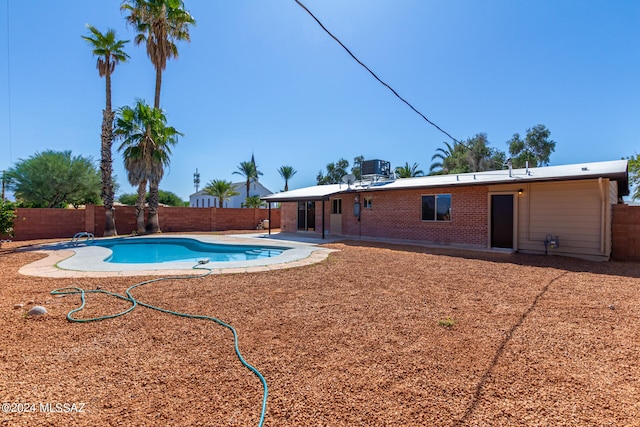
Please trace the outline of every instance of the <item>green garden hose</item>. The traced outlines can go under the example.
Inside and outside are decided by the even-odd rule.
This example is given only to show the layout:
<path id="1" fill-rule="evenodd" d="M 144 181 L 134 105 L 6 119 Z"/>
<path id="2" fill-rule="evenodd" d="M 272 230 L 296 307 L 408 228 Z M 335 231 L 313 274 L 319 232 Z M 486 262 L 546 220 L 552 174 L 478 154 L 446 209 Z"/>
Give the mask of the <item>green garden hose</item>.
<path id="1" fill-rule="evenodd" d="M 261 381 L 263 388 L 263 396 L 261 414 L 258 427 L 262 427 L 265 418 L 268 393 L 268 389 L 266 381 L 262 374 L 254 367 L 245 361 L 239 349 L 237 332 L 232 326 L 214 317 L 201 315 L 196 315 L 169 310 L 139 301 L 132 296 L 131 291 L 136 288 L 151 283 L 168 280 L 202 278 L 208 276 L 213 272 L 210 268 L 195 266 L 192 269 L 207 270 L 207 274 L 186 276 L 157 278 L 141 282 L 127 288 L 125 292 L 126 296 L 111 292 L 99 289 L 93 290 L 87 290 L 77 287 L 72 287 L 62 288 L 51 291 L 51 295 L 74 295 L 79 294 L 81 298 L 81 306 L 72 310 L 66 316 L 69 321 L 84 323 L 114 318 L 125 315 L 135 309 L 138 305 L 165 313 L 171 314 L 182 317 L 197 319 L 210 320 L 230 330 L 233 334 L 235 352 L 242 365 L 255 374 Z M 91 293 L 103 293 L 130 302 L 131 306 L 124 311 L 114 314 L 91 318 L 81 319 L 73 317 L 74 314 L 84 309 L 86 301 L 86 294 Z"/>

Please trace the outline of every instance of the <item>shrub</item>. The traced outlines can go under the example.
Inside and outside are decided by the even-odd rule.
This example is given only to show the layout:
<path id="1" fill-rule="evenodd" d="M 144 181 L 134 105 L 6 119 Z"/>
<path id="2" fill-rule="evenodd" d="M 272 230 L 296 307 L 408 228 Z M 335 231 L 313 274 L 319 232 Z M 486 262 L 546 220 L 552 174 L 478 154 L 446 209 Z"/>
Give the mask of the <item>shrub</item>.
<path id="1" fill-rule="evenodd" d="M 11 202 L 3 200 L 0 200 L 0 236 L 4 236 L 13 237 L 14 218 L 16 217 L 15 205 Z"/>

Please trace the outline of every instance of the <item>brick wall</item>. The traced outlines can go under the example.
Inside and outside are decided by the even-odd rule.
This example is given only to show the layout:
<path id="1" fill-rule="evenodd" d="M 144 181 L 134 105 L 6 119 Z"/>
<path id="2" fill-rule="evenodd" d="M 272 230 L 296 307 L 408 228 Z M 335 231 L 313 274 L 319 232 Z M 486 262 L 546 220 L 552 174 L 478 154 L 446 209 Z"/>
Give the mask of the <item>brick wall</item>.
<path id="1" fill-rule="evenodd" d="M 116 228 L 118 233 L 123 235 L 130 234 L 136 230 L 137 228 L 135 216 L 135 207 L 131 206 L 115 206 Z M 88 205 L 86 208 L 87 215 L 90 215 L 90 210 L 93 209 L 94 225 L 94 236 L 101 236 L 104 234 L 105 224 L 105 210 L 104 206 L 98 206 Z M 88 226 L 86 230 L 92 230 Z M 68 237 L 66 236 L 55 236 L 58 237 Z M 161 216 L 160 221 L 164 220 Z"/>
<path id="2" fill-rule="evenodd" d="M 488 213 L 488 188 L 484 186 L 474 186 L 470 187 L 383 191 L 359 192 L 361 207 L 365 197 L 370 197 L 372 201 L 372 208 L 361 208 L 360 222 L 353 214 L 355 193 L 338 195 L 333 198 L 342 198 L 342 236 L 364 236 L 426 241 L 447 244 L 468 244 L 486 246 L 488 237 L 487 217 Z M 448 222 L 429 222 L 421 220 L 422 196 L 421 195 L 452 194 L 452 220 Z M 282 230 L 292 232 L 297 231 L 297 203 L 282 203 Z M 321 232 L 322 216 L 322 202 L 316 202 L 316 231 Z M 325 229 L 329 231 L 331 201 L 325 203 Z"/>
<path id="3" fill-rule="evenodd" d="M 281 230 L 284 232 L 297 232 L 297 224 L 298 206 L 297 202 L 291 202 L 289 203 L 282 203 L 280 210 L 281 216 Z"/>
<path id="4" fill-rule="evenodd" d="M 76 233 L 85 229 L 85 209 L 58 209 L 48 208 L 36 209 L 18 208 L 16 217 L 14 220 L 14 235 L 13 240 L 25 240 L 55 238 L 64 236 L 70 238 Z"/>
<path id="5" fill-rule="evenodd" d="M 612 259 L 624 261 L 640 261 L 640 206 L 631 206 L 624 204 L 613 205 L 612 226 Z"/>
<path id="6" fill-rule="evenodd" d="M 85 209 L 47 209 L 21 208 L 17 209 L 17 216 L 14 222 L 14 240 L 26 240 L 56 238 L 69 238 L 79 231 L 87 231 L 92 233 L 96 236 L 103 236 L 105 226 L 105 214 L 103 206 L 88 205 Z M 260 220 L 267 219 L 269 213 L 267 209 L 200 208 L 177 207 L 158 207 L 160 230 L 167 232 L 201 232 L 232 230 L 254 230 Z M 135 207 L 129 206 L 116 206 L 116 227 L 119 235 L 127 235 L 136 230 Z M 280 209 L 271 209 L 271 228 L 280 228 Z"/>
<path id="7" fill-rule="evenodd" d="M 459 188 L 446 188 L 423 190 L 403 190 L 368 192 L 360 193 L 361 212 L 360 221 L 353 214 L 354 197 L 350 195 L 343 198 L 343 234 L 350 235 L 416 240 L 447 244 L 458 244 L 487 245 L 487 187 L 481 186 Z M 422 204 L 422 195 L 434 195 L 437 194 L 451 194 L 452 212 L 451 222 L 429 222 L 421 220 Z M 371 197 L 371 208 L 363 208 L 364 197 Z"/>

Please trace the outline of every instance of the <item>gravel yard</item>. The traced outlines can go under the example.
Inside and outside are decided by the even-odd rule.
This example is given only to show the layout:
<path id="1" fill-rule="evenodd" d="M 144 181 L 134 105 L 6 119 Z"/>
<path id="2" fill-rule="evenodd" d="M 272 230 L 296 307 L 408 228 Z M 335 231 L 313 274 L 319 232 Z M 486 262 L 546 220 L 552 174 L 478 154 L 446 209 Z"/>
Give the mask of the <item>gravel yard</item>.
<path id="1" fill-rule="evenodd" d="M 171 310 L 215 317 L 237 328 L 242 356 L 265 376 L 269 389 L 265 426 L 385 426 L 526 425 L 617 426 L 640 425 L 640 263 L 594 263 L 570 258 L 481 253 L 348 241 L 324 245 L 339 250 L 317 265 L 265 272 L 207 276 L 201 279 L 163 281 L 142 286 L 132 292 L 138 300 Z M 258 424 L 263 394 L 259 379 L 240 364 L 234 352 L 232 332 L 212 322 L 178 317 L 141 307 L 122 317 L 90 323 L 67 322 L 66 313 L 80 305 L 79 295 L 51 296 L 51 290 L 72 286 L 121 293 L 144 277 L 61 279 L 30 277 L 19 274 L 17 269 L 44 256 L 38 253 L 13 250 L 30 242 L 5 243 L 0 251 L 0 395 L 4 404 L 0 425 L 80 426 L 89 425 L 154 425 L 249 426 Z M 76 316 L 85 318 L 116 313 L 130 307 L 127 302 L 102 294 L 88 294 L 87 308 Z M 32 305 L 43 305 L 49 313 L 38 317 L 24 316 Z"/>

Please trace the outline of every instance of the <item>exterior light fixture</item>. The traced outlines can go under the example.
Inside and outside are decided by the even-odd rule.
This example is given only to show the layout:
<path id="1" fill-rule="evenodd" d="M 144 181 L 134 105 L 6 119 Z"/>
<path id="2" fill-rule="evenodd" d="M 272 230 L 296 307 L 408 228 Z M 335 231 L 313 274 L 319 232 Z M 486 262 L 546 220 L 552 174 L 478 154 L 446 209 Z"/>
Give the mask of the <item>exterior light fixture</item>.
<path id="1" fill-rule="evenodd" d="M 523 193 L 523 189 L 518 189 L 518 195 L 522 195 Z"/>

